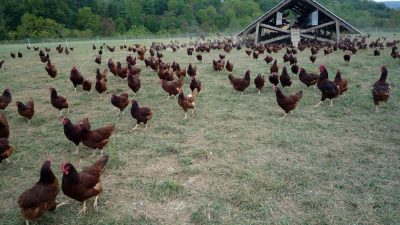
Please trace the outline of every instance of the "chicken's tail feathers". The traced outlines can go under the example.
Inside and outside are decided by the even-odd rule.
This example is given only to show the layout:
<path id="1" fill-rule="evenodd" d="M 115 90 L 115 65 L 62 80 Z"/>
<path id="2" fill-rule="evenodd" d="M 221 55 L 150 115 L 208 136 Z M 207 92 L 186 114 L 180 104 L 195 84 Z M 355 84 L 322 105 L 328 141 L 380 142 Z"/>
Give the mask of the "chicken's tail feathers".
<path id="1" fill-rule="evenodd" d="M 94 165 L 96 167 L 100 168 L 104 168 L 107 163 L 109 159 L 109 156 L 107 155 L 105 155 L 101 157 Z"/>

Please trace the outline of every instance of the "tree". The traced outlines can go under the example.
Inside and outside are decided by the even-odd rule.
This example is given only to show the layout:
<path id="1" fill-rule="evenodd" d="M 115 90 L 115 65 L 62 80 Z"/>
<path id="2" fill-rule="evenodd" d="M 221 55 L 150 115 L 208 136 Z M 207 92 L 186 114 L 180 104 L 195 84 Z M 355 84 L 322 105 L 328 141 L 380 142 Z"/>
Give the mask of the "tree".
<path id="1" fill-rule="evenodd" d="M 97 34 L 99 34 L 101 30 L 101 26 L 100 17 L 92 12 L 90 7 L 85 7 L 78 10 L 77 19 L 77 20 L 76 24 L 78 29 L 85 30 L 89 29 L 90 30 L 94 33 Z"/>
<path id="2" fill-rule="evenodd" d="M 114 22 L 112 18 L 103 18 L 101 23 L 102 25 L 102 34 L 106 36 L 110 36 L 114 34 L 115 33 L 115 29 L 116 27 Z"/>
<path id="3" fill-rule="evenodd" d="M 27 13 L 26 13 L 22 16 L 21 21 L 21 25 L 17 27 L 17 37 L 15 38 L 19 38 L 21 39 L 30 37 L 43 38 L 54 38 L 61 37 L 62 35 L 63 30 L 63 26 L 51 19 L 46 19 L 42 17 L 37 17 L 31 14 Z"/>

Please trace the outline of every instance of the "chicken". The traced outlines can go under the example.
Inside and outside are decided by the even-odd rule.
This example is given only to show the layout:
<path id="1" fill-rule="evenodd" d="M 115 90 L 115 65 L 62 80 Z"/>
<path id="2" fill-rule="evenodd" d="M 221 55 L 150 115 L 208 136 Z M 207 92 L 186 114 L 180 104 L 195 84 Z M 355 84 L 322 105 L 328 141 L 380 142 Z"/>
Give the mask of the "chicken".
<path id="1" fill-rule="evenodd" d="M 230 81 L 230 82 L 235 90 L 241 92 L 243 96 L 244 89 L 245 90 L 250 84 L 250 75 L 251 71 L 249 70 L 247 71 L 246 71 L 245 75 L 242 79 L 238 78 L 236 78 L 231 74 L 233 73 L 229 73 L 228 77 Z"/>
<path id="2" fill-rule="evenodd" d="M 202 62 L 203 57 L 202 56 L 201 54 L 197 54 L 196 57 L 198 61 Z"/>
<path id="3" fill-rule="evenodd" d="M 225 55 L 223 54 L 219 54 L 219 58 L 222 60 L 225 59 Z"/>
<path id="4" fill-rule="evenodd" d="M 9 164 L 9 159 L 8 159 L 11 155 L 13 153 L 14 149 L 10 144 L 9 146 L 9 142 L 7 138 L 0 138 L 0 162 L 1 164 L 2 160 L 6 159 L 6 160 Z"/>
<path id="5" fill-rule="evenodd" d="M 5 115 L 1 114 L 0 115 L 0 138 L 9 138 L 9 136 L 10 134 L 8 121 Z"/>
<path id="6" fill-rule="evenodd" d="M 274 73 L 278 74 L 279 72 L 279 68 L 277 64 L 277 60 L 274 60 L 274 62 L 270 69 L 270 73 L 273 74 Z"/>
<path id="7" fill-rule="evenodd" d="M 82 85 L 82 89 L 85 91 L 89 91 L 88 92 L 91 90 L 92 86 L 92 84 L 90 80 L 86 79 L 85 78 Z"/>
<path id="8" fill-rule="evenodd" d="M 141 68 L 140 68 L 136 66 L 132 66 L 128 64 L 128 75 L 132 75 L 137 76 L 139 77 L 141 72 Z"/>
<path id="9" fill-rule="evenodd" d="M 264 59 L 264 61 L 268 64 L 272 62 L 273 60 L 273 58 L 271 56 L 267 55 Z"/>
<path id="10" fill-rule="evenodd" d="M 45 69 L 50 77 L 54 79 L 57 75 L 57 71 L 54 64 L 51 64 L 51 60 L 49 60 L 51 59 L 47 60 L 47 64 L 45 68 Z"/>
<path id="11" fill-rule="evenodd" d="M 256 87 L 259 91 L 258 94 L 261 94 L 262 89 L 263 90 L 265 83 L 265 78 L 262 74 L 258 74 L 254 81 L 254 83 Z"/>
<path id="12" fill-rule="evenodd" d="M 37 219 L 43 215 L 47 211 L 53 211 L 57 208 L 56 199 L 59 192 L 59 184 L 58 180 L 54 174 L 51 169 L 51 160 L 47 159 L 43 164 L 40 171 L 40 178 L 38 182 L 31 188 L 22 193 L 19 197 L 18 202 L 21 212 L 23 216 L 26 220 L 26 224 L 29 224 L 29 220 L 33 220 Z"/>
<path id="13" fill-rule="evenodd" d="M 101 98 L 101 94 L 105 92 L 107 89 L 107 85 L 106 81 L 102 78 L 103 79 L 96 79 L 95 90 L 96 88 L 96 90 L 99 94 L 100 100 Z"/>
<path id="14" fill-rule="evenodd" d="M 135 127 L 131 131 L 136 130 L 140 123 L 142 123 L 145 125 L 145 129 L 147 129 L 147 123 L 152 117 L 153 113 L 149 107 L 139 107 L 138 103 L 136 100 L 132 100 L 131 102 L 132 104 L 131 111 L 131 115 L 135 120 L 136 118 L 137 123 Z"/>
<path id="15" fill-rule="evenodd" d="M 95 59 L 95 63 L 98 63 L 96 64 L 101 65 L 101 61 L 102 57 L 101 55 L 97 55 Z"/>
<path id="16" fill-rule="evenodd" d="M 348 81 L 346 79 L 342 79 L 341 75 L 341 71 L 339 70 L 338 69 L 335 77 L 334 82 L 339 88 L 340 94 L 341 95 L 348 90 Z"/>
<path id="17" fill-rule="evenodd" d="M 69 140 L 75 144 L 76 145 L 76 149 L 75 154 L 78 154 L 79 152 L 79 145 L 81 141 L 80 137 L 81 133 L 81 129 L 79 126 L 79 124 L 83 124 L 89 131 L 91 128 L 88 117 L 86 118 L 81 121 L 76 125 L 72 124 L 72 123 L 70 120 L 70 119 L 64 117 L 62 120 L 63 124 L 64 133 L 68 140 Z"/>
<path id="18" fill-rule="evenodd" d="M 180 69 L 179 67 L 176 71 L 176 76 L 179 78 L 183 77 L 182 78 L 186 76 L 186 68 Z"/>
<path id="19" fill-rule="evenodd" d="M 6 60 L 1 60 L 0 63 L 0 69 L 1 69 L 5 61 Z"/>
<path id="20" fill-rule="evenodd" d="M 179 90 L 178 103 L 184 111 L 185 112 L 185 116 L 184 119 L 187 119 L 187 111 L 188 109 L 192 109 L 192 114 L 194 113 L 195 103 L 196 98 L 198 93 L 197 90 L 193 90 L 195 91 L 190 94 L 191 95 L 185 96 L 184 94 L 181 88 Z"/>
<path id="21" fill-rule="evenodd" d="M 280 77 L 279 78 L 279 79 L 281 83 L 282 87 L 290 87 L 292 84 L 291 78 L 290 77 L 285 66 L 283 66 L 282 71 L 282 73 Z"/>
<path id="22" fill-rule="evenodd" d="M 234 64 L 232 63 L 228 60 L 226 64 L 226 70 L 229 72 L 233 72 L 233 70 Z"/>
<path id="23" fill-rule="evenodd" d="M 93 149 L 93 156 L 95 155 L 95 151 L 96 149 L 100 149 L 101 151 L 101 155 L 103 155 L 103 149 L 104 147 L 108 142 L 111 136 L 115 129 L 115 125 L 108 125 L 94 130 L 88 129 L 88 127 L 82 122 L 78 125 L 80 129 L 80 138 L 82 143 L 86 146 Z"/>
<path id="24" fill-rule="evenodd" d="M 113 106 L 114 106 L 120 110 L 117 115 L 121 114 L 120 113 L 124 114 L 124 110 L 129 104 L 128 93 L 123 93 L 118 96 L 119 95 L 112 94 L 111 98 L 111 102 Z"/>
<path id="25" fill-rule="evenodd" d="M 350 53 L 346 53 L 343 57 L 344 61 L 348 63 L 350 62 L 351 58 L 351 54 Z"/>
<path id="26" fill-rule="evenodd" d="M 102 79 L 104 79 L 107 83 L 108 78 L 107 80 L 107 74 L 108 70 L 106 69 L 104 69 L 103 73 L 101 73 L 99 68 L 97 68 L 96 71 L 96 78 L 97 80 Z"/>
<path id="27" fill-rule="evenodd" d="M 10 102 L 11 104 L 12 99 L 11 90 L 8 88 L 4 90 L 3 93 L 0 97 L 0 109 L 5 110 L 8 106 Z"/>
<path id="28" fill-rule="evenodd" d="M 275 91 L 276 95 L 277 102 L 278 104 L 285 112 L 284 118 L 286 117 L 288 113 L 296 108 L 299 101 L 302 97 L 303 96 L 303 92 L 301 91 L 298 92 L 293 95 L 287 96 L 285 96 L 279 88 L 274 86 L 273 89 Z"/>
<path id="29" fill-rule="evenodd" d="M 225 61 L 220 59 L 216 60 L 213 60 L 213 67 L 215 71 L 222 71 L 224 69 Z"/>
<path id="30" fill-rule="evenodd" d="M 12 58 L 15 58 L 16 56 L 14 52 L 11 52 L 10 55 Z"/>
<path id="31" fill-rule="evenodd" d="M 292 73 L 294 74 L 298 74 L 299 70 L 299 66 L 297 64 L 293 64 L 291 68 Z"/>
<path id="32" fill-rule="evenodd" d="M 196 76 L 197 74 L 197 66 L 192 66 L 192 64 L 190 63 L 187 70 L 187 74 L 191 77 Z"/>
<path id="33" fill-rule="evenodd" d="M 76 88 L 78 85 L 82 85 L 84 80 L 83 76 L 81 74 L 74 65 L 73 67 L 70 74 L 70 79 L 73 84 L 74 88 L 74 92 L 76 92 Z"/>
<path id="34" fill-rule="evenodd" d="M 120 62 L 117 62 L 117 75 L 123 79 L 127 77 L 128 70 L 125 66 L 125 68 L 122 68 L 122 66 Z"/>
<path id="35" fill-rule="evenodd" d="M 316 59 L 317 59 L 317 55 L 311 55 L 310 57 L 310 61 L 313 63 L 315 63 Z"/>
<path id="36" fill-rule="evenodd" d="M 110 58 L 108 62 L 108 67 L 112 74 L 113 73 L 115 77 L 117 74 L 117 68 L 112 59 Z"/>
<path id="37" fill-rule="evenodd" d="M 101 157 L 98 161 L 91 166 L 83 169 L 79 174 L 71 163 L 62 163 L 62 171 L 63 175 L 62 180 L 62 185 L 61 185 L 63 193 L 67 196 L 78 201 L 83 202 L 83 209 L 78 213 L 80 214 L 85 213 L 86 209 L 86 202 L 90 197 L 95 197 L 94 203 L 94 207 L 97 211 L 97 206 L 98 196 L 103 190 L 102 179 L 102 175 L 104 172 L 104 168 L 107 163 L 109 158 L 107 155 Z"/>
<path id="38" fill-rule="evenodd" d="M 384 64 L 381 68 L 381 76 L 379 80 L 374 83 L 372 91 L 372 94 L 375 106 L 376 106 L 376 112 L 379 112 L 379 106 L 381 102 L 386 102 L 389 100 L 390 94 L 390 87 L 388 83 L 386 81 L 388 75 L 388 71 L 386 66 Z"/>
<path id="39" fill-rule="evenodd" d="M 129 54 L 126 58 L 126 61 L 128 65 L 133 66 L 136 64 L 136 57 L 134 58 L 130 55 Z"/>
<path id="40" fill-rule="evenodd" d="M 161 82 L 162 89 L 168 93 L 169 95 L 167 99 L 169 99 L 171 95 L 175 96 L 176 97 L 179 93 L 178 88 L 180 87 L 177 87 L 176 82 L 172 81 L 160 80 Z"/>
<path id="41" fill-rule="evenodd" d="M 277 86 L 279 83 L 279 77 L 277 73 L 275 72 L 273 72 L 269 77 L 269 81 L 273 86 Z"/>
<path id="42" fill-rule="evenodd" d="M 318 74 L 312 73 L 307 73 L 304 68 L 300 68 L 299 77 L 300 81 L 306 85 L 307 87 L 312 86 L 313 86 L 317 83 L 319 76 Z"/>
<path id="43" fill-rule="evenodd" d="M 333 99 L 339 96 L 340 92 L 338 87 L 334 82 L 330 81 L 328 77 L 328 73 L 324 65 L 322 63 L 320 66 L 320 75 L 317 82 L 317 86 L 321 92 L 321 100 L 316 106 L 316 107 L 320 105 L 325 99 L 329 99 L 331 100 L 331 104 L 329 105 L 333 106 Z"/>
<path id="44" fill-rule="evenodd" d="M 51 96 L 51 103 L 53 107 L 59 110 L 59 114 L 61 117 L 62 113 L 62 109 L 68 109 L 68 113 L 69 112 L 68 103 L 67 99 L 65 97 L 61 96 L 58 95 L 56 89 L 54 88 L 50 88 Z"/>
<path id="45" fill-rule="evenodd" d="M 191 77 L 191 79 L 190 88 L 192 92 L 196 89 L 198 93 L 201 91 L 201 81 L 199 80 L 195 77 Z"/>
<path id="46" fill-rule="evenodd" d="M 30 98 L 30 99 L 26 104 L 26 105 L 19 101 L 16 102 L 16 103 L 18 110 L 19 115 L 20 115 L 28 119 L 28 124 L 30 124 L 31 120 L 34 115 L 35 112 L 34 107 L 34 103 L 32 98 Z"/>
<path id="47" fill-rule="evenodd" d="M 374 52 L 374 56 L 380 56 L 381 53 L 380 52 L 378 49 L 375 49 Z"/>

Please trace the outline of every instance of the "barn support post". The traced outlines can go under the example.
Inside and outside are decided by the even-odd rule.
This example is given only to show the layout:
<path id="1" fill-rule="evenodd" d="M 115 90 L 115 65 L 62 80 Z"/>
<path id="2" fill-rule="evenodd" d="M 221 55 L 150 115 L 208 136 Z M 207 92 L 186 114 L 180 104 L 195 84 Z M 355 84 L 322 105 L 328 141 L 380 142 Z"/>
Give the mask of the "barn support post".
<path id="1" fill-rule="evenodd" d="M 260 30 L 260 22 L 257 22 L 256 27 L 255 38 L 255 42 L 253 43 L 257 45 L 258 44 L 260 35 L 259 36 Z"/>
<path id="2" fill-rule="evenodd" d="M 336 40 L 337 38 L 336 43 L 339 44 L 340 38 L 340 25 L 338 20 L 336 20 Z"/>

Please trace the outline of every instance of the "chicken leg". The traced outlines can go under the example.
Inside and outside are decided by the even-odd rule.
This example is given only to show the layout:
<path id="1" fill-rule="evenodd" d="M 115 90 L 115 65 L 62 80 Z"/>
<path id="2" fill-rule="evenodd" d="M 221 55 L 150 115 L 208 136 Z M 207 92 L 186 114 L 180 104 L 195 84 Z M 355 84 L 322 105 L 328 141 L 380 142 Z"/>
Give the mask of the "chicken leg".
<path id="1" fill-rule="evenodd" d="M 332 108 L 333 104 L 333 99 L 331 99 L 330 101 L 330 105 Z"/>
<path id="2" fill-rule="evenodd" d="M 379 107 L 380 106 L 376 105 L 376 113 L 380 112 L 379 111 Z"/>
<path id="3" fill-rule="evenodd" d="M 97 204 L 98 202 L 98 194 L 95 198 L 94 203 L 94 205 L 93 205 L 97 212 L 98 208 Z"/>
<path id="4" fill-rule="evenodd" d="M 77 214 L 79 215 L 83 214 L 81 213 L 85 214 L 86 208 L 86 201 L 84 201 L 83 205 L 83 209 Z"/>
<path id="5" fill-rule="evenodd" d="M 74 88 L 74 92 L 78 91 L 77 90 L 75 86 Z"/>
<path id="6" fill-rule="evenodd" d="M 324 101 L 320 101 L 317 105 L 314 106 L 317 107 Z"/>
<path id="7" fill-rule="evenodd" d="M 25 220 L 25 224 L 28 225 L 29 225 L 29 221 L 27 220 Z"/>
<path id="8" fill-rule="evenodd" d="M 185 119 L 187 119 L 187 112 L 185 112 L 184 120 Z"/>
<path id="9" fill-rule="evenodd" d="M 79 154 L 79 146 L 76 146 L 76 151 L 72 154 Z"/>
<path id="10" fill-rule="evenodd" d="M 63 202 L 57 205 L 56 208 L 56 209 L 64 205 L 70 204 L 68 203 L 70 202 L 66 201 L 64 202 Z"/>
<path id="11" fill-rule="evenodd" d="M 139 125 L 140 124 L 136 124 L 136 126 L 132 129 L 130 130 L 132 131 L 136 130 Z"/>

